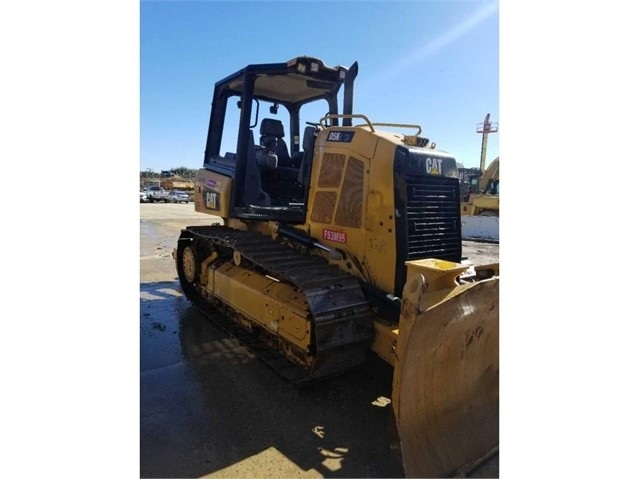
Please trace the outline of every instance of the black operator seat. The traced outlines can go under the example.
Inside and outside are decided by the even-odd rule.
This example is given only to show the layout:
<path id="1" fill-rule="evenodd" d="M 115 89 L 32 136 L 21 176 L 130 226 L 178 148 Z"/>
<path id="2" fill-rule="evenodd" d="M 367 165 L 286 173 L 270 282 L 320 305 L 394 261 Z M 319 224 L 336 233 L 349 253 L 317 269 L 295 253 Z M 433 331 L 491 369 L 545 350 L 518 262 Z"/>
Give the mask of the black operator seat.
<path id="1" fill-rule="evenodd" d="M 291 167 L 292 163 L 284 137 L 284 128 L 281 121 L 273 118 L 264 118 L 261 123 L 260 128 L 260 144 L 264 149 L 263 153 L 265 154 L 274 153 L 277 157 L 277 167 Z"/>

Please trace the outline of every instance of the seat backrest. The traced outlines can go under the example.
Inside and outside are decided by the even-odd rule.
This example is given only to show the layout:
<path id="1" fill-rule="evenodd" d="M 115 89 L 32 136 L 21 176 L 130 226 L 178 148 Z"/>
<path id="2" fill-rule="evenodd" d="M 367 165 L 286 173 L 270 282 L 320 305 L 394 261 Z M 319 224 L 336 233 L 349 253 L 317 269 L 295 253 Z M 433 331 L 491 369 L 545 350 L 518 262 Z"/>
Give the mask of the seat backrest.
<path id="1" fill-rule="evenodd" d="M 284 128 L 281 121 L 273 118 L 264 118 L 261 123 L 260 128 L 260 145 L 264 147 L 264 154 L 273 153 L 277 156 L 278 160 L 277 162 L 279 166 L 290 166 L 291 160 L 286 143 L 283 139 L 284 135 Z"/>
<path id="2" fill-rule="evenodd" d="M 249 205 L 270 206 L 271 202 L 270 195 L 264 191 L 261 178 L 261 168 L 258 162 L 254 140 L 253 131 L 249 130 L 247 155 L 244 185 L 244 195 L 243 200 Z"/>
<path id="3" fill-rule="evenodd" d="M 283 125 L 281 121 L 273 118 L 264 118 L 261 123 L 260 128 L 260 135 L 263 137 L 267 136 L 280 138 L 284 137 L 284 129 Z"/>
<path id="4" fill-rule="evenodd" d="M 304 131 L 302 144 L 303 150 L 303 155 L 301 164 L 299 170 L 298 179 L 298 183 L 305 185 L 307 184 L 314 151 L 314 145 L 317 132 L 317 128 L 313 126 L 307 126 Z"/>

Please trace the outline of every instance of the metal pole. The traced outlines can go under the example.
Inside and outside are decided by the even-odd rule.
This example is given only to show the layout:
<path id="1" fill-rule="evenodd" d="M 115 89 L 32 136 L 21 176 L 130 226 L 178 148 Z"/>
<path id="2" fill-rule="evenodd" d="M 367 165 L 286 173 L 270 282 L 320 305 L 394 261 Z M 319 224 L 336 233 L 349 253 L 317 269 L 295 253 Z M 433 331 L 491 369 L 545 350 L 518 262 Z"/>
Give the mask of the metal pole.
<path id="1" fill-rule="evenodd" d="M 490 123 L 490 114 L 487 114 L 483 123 L 484 124 L 478 124 L 477 129 L 477 133 L 482 133 L 482 140 L 480 162 L 480 178 L 483 173 L 485 169 L 485 162 L 487 142 L 487 138 L 489 133 L 497 132 L 498 128 L 498 123 Z"/>

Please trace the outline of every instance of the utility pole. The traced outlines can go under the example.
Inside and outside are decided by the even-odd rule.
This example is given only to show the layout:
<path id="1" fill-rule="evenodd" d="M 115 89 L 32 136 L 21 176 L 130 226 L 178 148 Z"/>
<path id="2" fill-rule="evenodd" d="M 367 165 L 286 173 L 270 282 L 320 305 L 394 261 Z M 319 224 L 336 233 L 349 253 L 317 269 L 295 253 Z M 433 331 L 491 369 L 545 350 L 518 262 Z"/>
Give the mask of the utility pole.
<path id="1" fill-rule="evenodd" d="M 498 122 L 490 122 L 490 114 L 487 114 L 483 123 L 477 123 L 477 133 L 482 133 L 481 157 L 480 158 L 480 175 L 483 174 L 485 167 L 485 160 L 486 154 L 487 138 L 489 133 L 493 133 L 498 131 Z"/>

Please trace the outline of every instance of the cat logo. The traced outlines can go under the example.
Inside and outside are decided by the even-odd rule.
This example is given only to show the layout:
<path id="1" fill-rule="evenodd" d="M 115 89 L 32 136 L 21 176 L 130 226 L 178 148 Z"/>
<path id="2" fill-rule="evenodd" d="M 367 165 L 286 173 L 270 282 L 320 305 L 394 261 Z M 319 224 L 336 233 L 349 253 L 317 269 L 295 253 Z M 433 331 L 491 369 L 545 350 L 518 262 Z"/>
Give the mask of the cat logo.
<path id="1" fill-rule="evenodd" d="M 426 172 L 429 174 L 436 175 L 440 175 L 441 173 L 442 163 L 442 159 L 437 158 L 433 158 L 427 157 L 426 160 Z"/>

